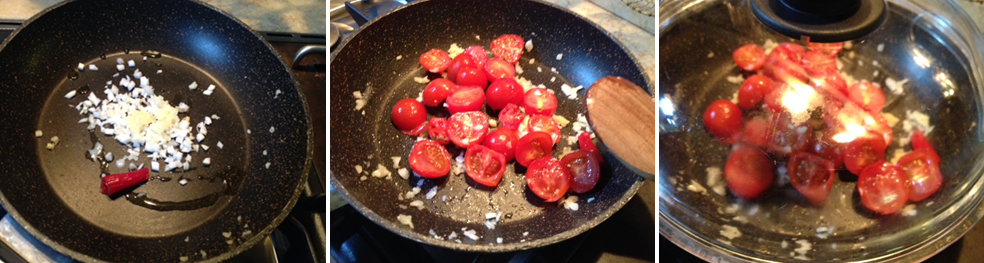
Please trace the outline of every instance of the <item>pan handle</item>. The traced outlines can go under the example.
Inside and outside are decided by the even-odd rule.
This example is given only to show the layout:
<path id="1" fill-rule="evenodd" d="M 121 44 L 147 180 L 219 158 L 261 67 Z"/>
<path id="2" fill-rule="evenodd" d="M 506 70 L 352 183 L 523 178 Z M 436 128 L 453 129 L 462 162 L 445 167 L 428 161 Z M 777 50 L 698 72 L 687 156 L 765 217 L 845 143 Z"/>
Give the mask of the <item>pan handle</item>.
<path id="1" fill-rule="evenodd" d="M 321 54 L 326 54 L 326 46 L 322 45 L 306 45 L 297 51 L 295 55 L 294 59 L 291 64 L 291 68 L 297 68 L 302 58 L 310 54 L 320 53 Z"/>
<path id="2" fill-rule="evenodd" d="M 349 14 L 355 21 L 360 27 L 365 24 L 368 23 L 369 19 L 366 15 L 361 12 L 354 6 L 350 3 L 346 2 L 344 3 L 346 10 Z"/>

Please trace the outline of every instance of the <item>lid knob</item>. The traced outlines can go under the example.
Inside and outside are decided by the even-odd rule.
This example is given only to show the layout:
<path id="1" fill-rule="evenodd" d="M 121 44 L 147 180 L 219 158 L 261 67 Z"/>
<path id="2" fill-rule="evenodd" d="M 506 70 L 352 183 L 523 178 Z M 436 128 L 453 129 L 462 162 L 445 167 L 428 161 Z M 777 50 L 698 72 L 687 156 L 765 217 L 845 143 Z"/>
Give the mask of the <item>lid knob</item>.
<path id="1" fill-rule="evenodd" d="M 808 37 L 815 42 L 839 42 L 855 39 L 867 34 L 879 27 L 886 17 L 886 5 L 885 0 L 751 0 L 753 13 L 766 26 L 780 33 L 793 38 Z"/>

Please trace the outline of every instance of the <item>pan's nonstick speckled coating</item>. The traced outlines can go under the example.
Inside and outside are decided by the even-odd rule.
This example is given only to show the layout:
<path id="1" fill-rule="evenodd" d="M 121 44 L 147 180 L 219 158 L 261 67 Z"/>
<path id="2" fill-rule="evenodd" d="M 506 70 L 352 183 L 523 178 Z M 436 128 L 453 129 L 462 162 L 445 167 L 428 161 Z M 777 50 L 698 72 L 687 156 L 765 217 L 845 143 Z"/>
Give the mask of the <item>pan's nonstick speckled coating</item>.
<path id="1" fill-rule="evenodd" d="M 413 3 L 379 18 L 367 25 L 334 52 L 331 64 L 331 137 L 331 176 L 336 188 L 359 211 L 384 227 L 416 241 L 460 250 L 493 252 L 526 249 L 555 243 L 586 231 L 607 218 L 633 196 L 643 181 L 608 154 L 602 171 L 602 178 L 594 190 L 580 196 L 578 211 L 571 211 L 555 203 L 545 203 L 526 188 L 523 166 L 510 165 L 500 184 L 494 188 L 481 186 L 464 175 L 450 175 L 442 179 L 430 180 L 411 175 L 408 181 L 397 176 L 391 157 L 401 157 L 399 167 L 409 168 L 407 158 L 415 139 L 399 132 L 392 124 L 390 114 L 393 105 L 400 99 L 417 97 L 426 85 L 415 82 L 414 77 L 427 76 L 417 60 L 421 54 L 433 48 L 447 49 L 454 42 L 463 48 L 478 44 L 489 50 L 491 41 L 502 34 L 516 34 L 533 41 L 534 50 L 525 53 L 519 63 L 523 70 L 522 76 L 536 84 L 544 84 L 560 93 L 560 84 L 589 86 L 596 80 L 609 75 L 621 76 L 652 91 L 653 85 L 644 76 L 640 67 L 617 41 L 596 26 L 576 15 L 541 2 L 513 0 L 505 1 L 461 1 L 439 0 Z M 578 113 L 584 113 L 583 90 L 577 101 L 560 96 L 558 113 L 573 121 Z M 369 175 L 380 163 L 393 173 L 392 179 L 375 178 Z M 492 230 L 487 227 L 485 213 L 502 212 L 500 220 Z M 354 91 L 361 91 L 369 103 L 361 110 L 355 110 Z M 563 147 L 578 149 L 564 138 L 556 148 L 553 156 L 558 156 Z M 413 228 L 398 222 L 397 215 L 411 215 Z M 425 207 L 422 211 L 408 205 L 413 200 L 422 200 Z M 440 109 L 430 109 L 430 115 L 447 117 L 448 113 Z M 464 236 L 464 230 L 475 230 L 479 238 L 474 240 Z M 408 199 L 406 193 L 419 186 L 421 192 Z M 427 200 L 426 193 L 435 186 L 436 196 Z M 462 151 L 449 146 L 450 153 L 455 157 Z M 569 126 L 564 129 L 564 137 L 574 135 Z M 364 172 L 357 174 L 355 165 L 362 165 Z M 556 54 L 564 53 L 562 60 L 556 60 Z M 485 112 L 491 115 L 498 114 L 486 108 Z M 453 232 L 456 238 L 447 239 Z"/>
<path id="2" fill-rule="evenodd" d="M 135 1 L 79 0 L 56 5 L 28 21 L 0 47 L 0 161 L 0 200 L 13 217 L 41 241 L 76 259 L 86 261 L 138 262 L 221 261 L 253 246 L 273 230 L 290 211 L 311 168 L 313 151 L 310 121 L 294 78 L 277 55 L 259 36 L 228 15 L 195 1 Z M 181 101 L 191 106 L 187 115 L 194 125 L 213 114 L 218 116 L 208 128 L 209 132 L 202 144 L 212 148 L 192 154 L 191 170 L 172 173 L 151 173 L 152 180 L 128 193 L 110 198 L 99 193 L 100 172 L 117 173 L 127 171 L 111 164 L 102 168 L 83 154 L 98 141 L 121 159 L 126 149 L 110 136 L 87 131 L 86 124 L 76 123 L 82 117 L 74 107 L 92 92 L 102 99 L 107 79 L 117 85 L 122 75 L 133 75 L 134 68 L 125 68 L 117 78 L 116 59 L 134 60 L 156 91 L 174 106 Z M 44 147 L 53 135 L 61 141 L 51 152 Z M 95 64 L 100 70 L 76 70 L 77 63 Z M 201 92 L 212 83 L 217 87 L 210 97 Z M 63 96 L 70 90 L 79 91 L 75 98 L 67 99 Z M 186 87 L 194 81 L 200 86 L 193 92 Z M 35 130 L 43 130 L 43 138 L 34 138 Z M 201 164 L 205 157 L 211 158 L 211 167 Z M 149 166 L 146 156 L 137 161 Z M 182 187 L 181 178 L 190 181 Z"/>

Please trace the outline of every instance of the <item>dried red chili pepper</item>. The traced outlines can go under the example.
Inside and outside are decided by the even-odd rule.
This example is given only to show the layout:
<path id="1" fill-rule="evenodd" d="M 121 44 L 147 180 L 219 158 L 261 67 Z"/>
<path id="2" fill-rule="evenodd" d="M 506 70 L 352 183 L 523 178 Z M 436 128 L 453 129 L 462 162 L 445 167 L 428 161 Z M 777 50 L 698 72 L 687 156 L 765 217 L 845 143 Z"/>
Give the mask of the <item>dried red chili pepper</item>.
<path id="1" fill-rule="evenodd" d="M 102 193 L 108 195 L 112 195 L 118 192 L 145 182 L 149 180 L 149 168 L 144 168 L 142 169 L 126 173 L 110 175 L 103 177 L 100 188 Z"/>

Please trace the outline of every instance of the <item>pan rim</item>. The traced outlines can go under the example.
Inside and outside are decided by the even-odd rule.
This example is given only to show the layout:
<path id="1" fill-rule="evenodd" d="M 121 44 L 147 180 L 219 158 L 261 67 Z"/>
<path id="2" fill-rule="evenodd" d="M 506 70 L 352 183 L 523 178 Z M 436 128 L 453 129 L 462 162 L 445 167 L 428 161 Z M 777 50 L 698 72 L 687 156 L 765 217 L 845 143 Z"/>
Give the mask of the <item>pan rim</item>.
<path id="1" fill-rule="evenodd" d="M 314 147 L 313 120 L 304 94 L 299 89 L 299 83 L 293 73 L 288 73 L 294 88 L 294 91 L 298 93 L 303 109 L 306 127 L 304 132 L 307 136 L 305 156 L 305 161 L 290 198 L 274 219 L 256 234 L 232 249 L 227 250 L 223 253 L 199 262 L 222 262 L 251 248 L 264 240 L 288 217 L 300 198 L 311 171 L 314 167 L 313 161 L 314 155 Z M 31 224 L 25 220 L 14 206 L 10 204 L 4 193 L 0 192 L 0 203 L 12 218 L 36 239 L 55 250 L 76 260 L 87 262 L 107 262 L 68 248 L 54 241 Z M 282 56 L 276 52 L 269 42 L 265 41 L 259 33 L 237 18 L 225 11 L 217 8 L 200 0 L 185 0 L 199 5 L 231 20 L 242 26 L 271 53 L 276 57 L 281 68 L 290 71 Z M 42 10 L 25 21 L 0 44 L 0 51 L 4 50 L 9 42 L 13 39 L 25 28 L 44 15 L 51 11 L 74 2 L 87 0 L 65 0 Z"/>
<path id="2" fill-rule="evenodd" d="M 401 227 L 392 221 L 367 208 L 365 204 L 353 198 L 345 187 L 336 187 L 335 190 L 361 214 L 377 224 L 394 233 L 419 243 L 431 245 L 468 252 L 509 252 L 542 247 L 558 243 L 584 233 L 605 221 L 618 211 L 635 196 L 644 183 L 644 178 L 633 174 L 636 180 L 619 199 L 606 210 L 583 224 L 548 237 L 519 243 L 500 244 L 492 246 L 480 244 L 469 244 L 459 243 L 448 240 L 438 240 L 426 235 Z M 606 30 L 587 18 L 555 4 L 537 0 L 527 0 L 530 2 L 543 5 L 573 16 L 588 24 L 618 45 L 620 49 L 631 57 L 634 65 L 639 71 L 644 73 L 645 69 L 636 57 L 629 52 L 625 45 Z M 337 58 L 337 53 L 346 48 L 350 41 L 365 29 L 370 27 L 379 20 L 389 15 L 418 4 L 422 4 L 429 1 L 416 1 L 397 8 L 382 16 L 376 18 L 361 26 L 348 38 L 342 41 L 339 45 L 331 54 L 329 64 Z M 642 74 L 649 93 L 653 94 L 655 87 L 654 81 L 646 74 Z M 329 160 L 329 175 L 333 181 L 338 182 L 335 174 L 331 172 L 332 168 Z"/>

